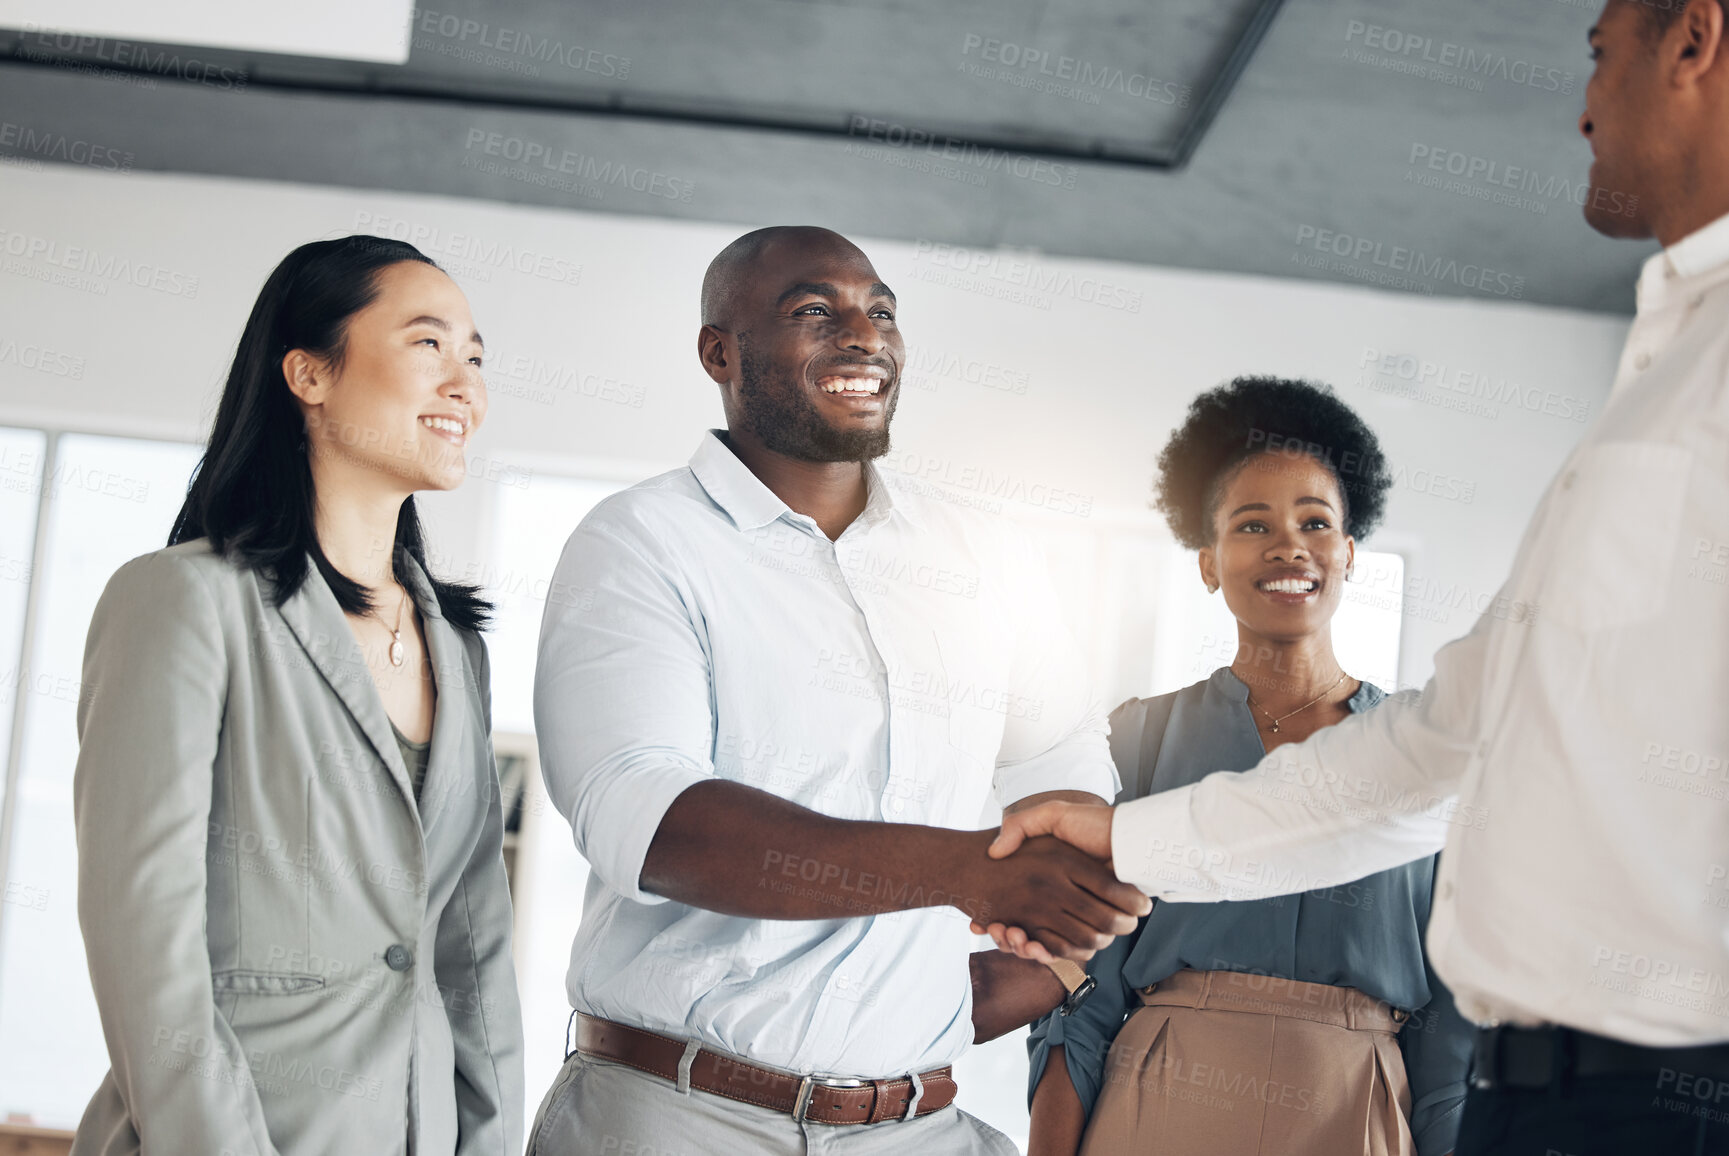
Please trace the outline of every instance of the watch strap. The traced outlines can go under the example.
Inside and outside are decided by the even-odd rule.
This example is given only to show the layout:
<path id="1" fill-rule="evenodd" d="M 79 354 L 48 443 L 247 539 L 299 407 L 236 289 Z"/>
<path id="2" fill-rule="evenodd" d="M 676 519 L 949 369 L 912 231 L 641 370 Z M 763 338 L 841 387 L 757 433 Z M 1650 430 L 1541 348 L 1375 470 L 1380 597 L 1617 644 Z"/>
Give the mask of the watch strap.
<path id="1" fill-rule="evenodd" d="M 1079 964 L 1067 959 L 1055 959 L 1046 964 L 1063 985 L 1066 991 L 1071 995 L 1083 985 L 1088 977 L 1086 971 Z"/>
<path id="2" fill-rule="evenodd" d="M 1094 979 L 1081 966 L 1070 960 L 1056 959 L 1046 964 L 1063 985 L 1067 994 L 1059 1009 L 1061 1015 L 1068 1016 L 1091 994 L 1096 985 Z"/>

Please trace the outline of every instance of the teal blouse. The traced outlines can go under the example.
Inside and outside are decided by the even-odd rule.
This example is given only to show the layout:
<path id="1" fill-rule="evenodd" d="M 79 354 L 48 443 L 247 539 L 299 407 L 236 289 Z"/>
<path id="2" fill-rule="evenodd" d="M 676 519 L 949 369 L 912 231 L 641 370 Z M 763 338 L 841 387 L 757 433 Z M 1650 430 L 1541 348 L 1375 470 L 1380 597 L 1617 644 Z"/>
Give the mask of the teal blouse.
<path id="1" fill-rule="evenodd" d="M 1128 1014 L 1140 1006 L 1135 991 L 1186 968 L 1242 972 L 1352 988 L 1412 1014 L 1398 1035 L 1412 1095 L 1412 1126 L 1419 1156 L 1439 1156 L 1452 1150 L 1464 1102 L 1473 1028 L 1456 1010 L 1450 994 L 1429 967 L 1421 942 L 1429 917 L 1436 856 L 1432 856 L 1337 887 L 1261 900 L 1208 903 L 1157 903 L 1134 934 L 1118 938 L 1088 964 L 1098 988 L 1070 1017 L 1052 1013 L 1035 1025 L 1029 1043 L 1031 1066 L 1028 1102 L 1042 1077 L 1051 1047 L 1062 1045 L 1070 1077 L 1089 1116 L 1101 1090 L 1107 1052 Z M 1124 787 L 1119 801 L 1196 782 L 1212 772 L 1252 769 L 1266 754 L 1249 706 L 1247 686 L 1226 666 L 1204 681 L 1156 699 L 1131 699 L 1111 714 L 1111 747 Z M 1347 704 L 1353 713 L 1372 709 L 1385 696 L 1366 682 Z"/>

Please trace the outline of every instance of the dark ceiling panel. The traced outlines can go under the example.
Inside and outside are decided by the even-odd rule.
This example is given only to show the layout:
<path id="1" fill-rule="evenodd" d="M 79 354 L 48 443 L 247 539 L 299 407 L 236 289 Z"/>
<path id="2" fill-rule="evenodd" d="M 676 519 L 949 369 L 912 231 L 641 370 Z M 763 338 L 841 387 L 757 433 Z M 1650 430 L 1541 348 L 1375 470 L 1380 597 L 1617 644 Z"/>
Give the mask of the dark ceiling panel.
<path id="1" fill-rule="evenodd" d="M 730 110 L 739 119 L 880 134 L 918 132 L 1023 148 L 1154 162 L 1170 160 L 1216 82 L 1229 86 L 1233 53 L 1251 51 L 1278 0 L 1182 0 L 1154 5 L 1128 0 L 894 6 L 753 0 L 719 5 L 707 0 L 674 0 L 590 5 L 574 28 L 568 10 L 526 0 L 445 0 L 451 11 L 421 10 L 408 75 L 441 75 L 461 85 L 520 69 L 537 69 L 534 83 L 544 91 L 592 91 L 598 79 L 622 107 Z M 644 28 L 674 29 L 687 50 L 677 54 L 680 68 L 638 66 L 634 40 Z M 565 52 L 579 28 L 586 43 L 581 54 Z"/>
<path id="2" fill-rule="evenodd" d="M 757 0 L 720 4 L 705 0 L 606 0 L 577 9 L 540 0 L 435 0 L 441 7 L 416 9 L 408 64 L 399 67 L 203 50 L 199 56 L 259 87 L 335 93 L 363 93 L 480 106 L 625 115 L 847 137 L 874 144 L 925 147 L 940 155 L 993 150 L 1168 168 L 1186 163 L 1263 36 L 1282 0 L 1175 0 L 1155 6 L 1128 0 L 1071 0 L 1067 3 L 901 7 Z M 152 68 L 150 55 L 105 58 L 102 45 L 37 33 L 23 38 L 5 61 L 14 65 L 61 67 L 76 63 L 191 83 L 204 81 Z"/>
<path id="3" fill-rule="evenodd" d="M 404 70 L 345 71 L 337 62 L 278 58 L 222 63 L 204 76 L 152 59 L 145 75 L 115 73 L 113 59 L 6 61 L 36 44 L 0 29 L 0 155 L 26 163 L 83 163 L 66 151 L 93 144 L 135 169 L 410 192 L 573 210 L 756 224 L 810 221 L 862 236 L 1376 287 L 1386 291 L 1630 313 L 1634 276 L 1654 245 L 1611 241 L 1594 234 L 1579 215 L 1591 153 L 1576 128 L 1589 67 L 1583 42 L 1600 0 L 1287 0 L 1190 163 L 1180 170 L 1074 160 L 1025 164 L 813 132 L 761 131 L 675 119 L 384 95 L 376 89 L 316 91 L 334 79 L 381 85 Z M 526 52 L 547 53 L 524 29 L 553 30 L 559 47 L 526 79 L 570 89 L 677 92 L 677 77 L 774 78 L 796 66 L 748 36 L 704 45 L 651 4 L 618 0 L 466 0 L 493 13 L 485 34 L 458 23 L 441 43 L 473 54 L 446 76 L 453 58 L 426 45 L 450 13 L 423 10 L 413 64 L 429 88 L 519 84 Z M 1082 46 L 1054 29 L 1097 15 L 1073 0 L 1060 13 L 1019 0 L 882 0 L 872 6 L 887 21 L 912 21 L 925 8 L 970 12 L 1028 43 Z M 851 0 L 738 0 L 740 6 L 776 4 L 803 20 L 816 10 L 845 25 L 862 9 Z M 837 68 L 829 76 L 796 65 L 817 82 L 872 95 L 868 84 Z M 263 82 L 313 84 L 296 92 Z"/>

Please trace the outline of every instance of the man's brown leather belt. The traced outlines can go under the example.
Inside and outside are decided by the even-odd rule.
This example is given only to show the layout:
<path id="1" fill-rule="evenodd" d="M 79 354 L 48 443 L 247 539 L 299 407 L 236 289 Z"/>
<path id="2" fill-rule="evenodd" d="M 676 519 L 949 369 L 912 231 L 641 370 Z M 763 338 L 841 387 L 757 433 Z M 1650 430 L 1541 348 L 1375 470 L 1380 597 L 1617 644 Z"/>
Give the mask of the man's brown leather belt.
<path id="1" fill-rule="evenodd" d="M 907 1117 L 915 1082 L 909 1077 L 873 1080 L 855 1080 L 791 1075 L 703 1049 L 696 1049 L 689 1068 L 689 1083 L 692 1088 L 792 1115 L 796 1119 L 823 1124 L 873 1124 Z M 686 1042 L 578 1012 L 575 1047 L 585 1054 L 612 1060 L 676 1082 L 689 1046 Z M 958 1091 L 950 1068 L 946 1067 L 919 1075 L 921 1090 L 913 1115 L 922 1116 L 949 1106 Z"/>

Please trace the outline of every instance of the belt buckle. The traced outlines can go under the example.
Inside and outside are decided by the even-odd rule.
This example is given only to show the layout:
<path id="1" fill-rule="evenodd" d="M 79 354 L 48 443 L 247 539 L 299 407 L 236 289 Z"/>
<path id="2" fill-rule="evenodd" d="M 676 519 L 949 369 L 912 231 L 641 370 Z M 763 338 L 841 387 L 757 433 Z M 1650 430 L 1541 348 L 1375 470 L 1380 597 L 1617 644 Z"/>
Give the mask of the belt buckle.
<path id="1" fill-rule="evenodd" d="M 871 1082 L 863 1080 L 808 1076 L 802 1077 L 792 1113 L 794 1121 L 802 1122 L 806 1121 L 811 1096 L 816 1087 L 839 1089 L 857 1089 L 870 1086 Z"/>

